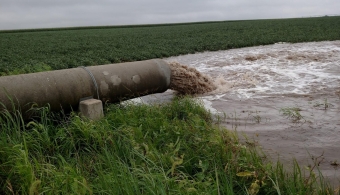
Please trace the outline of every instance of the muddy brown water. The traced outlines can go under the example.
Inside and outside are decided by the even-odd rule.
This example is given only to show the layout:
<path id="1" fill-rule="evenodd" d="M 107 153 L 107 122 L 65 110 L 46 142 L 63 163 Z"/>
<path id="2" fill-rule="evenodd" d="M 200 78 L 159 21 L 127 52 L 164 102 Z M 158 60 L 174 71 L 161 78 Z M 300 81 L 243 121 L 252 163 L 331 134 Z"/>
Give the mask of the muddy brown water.
<path id="1" fill-rule="evenodd" d="M 236 130 L 241 135 L 245 135 L 252 142 L 261 147 L 266 155 L 274 161 L 278 159 L 286 166 L 290 166 L 295 158 L 303 168 L 314 164 L 312 159 L 321 156 L 318 160 L 322 160 L 317 167 L 328 180 L 336 187 L 340 184 L 340 131 L 340 41 L 327 41 L 325 42 L 297 43 L 298 44 L 282 43 L 271 45 L 212 52 L 206 52 L 167 58 L 166 61 L 179 63 L 194 68 L 212 78 L 214 84 L 217 88 L 210 92 L 197 96 L 212 113 L 226 118 L 221 124 L 231 130 Z M 168 101 L 174 96 L 174 91 L 168 90 L 167 92 L 139 98 L 141 102 Z"/>
<path id="2" fill-rule="evenodd" d="M 195 68 L 182 65 L 176 62 L 171 62 L 169 64 L 171 71 L 171 80 L 169 88 L 181 94 L 193 95 L 198 94 L 202 94 L 213 91 L 217 88 L 213 81 L 213 79 L 207 75 L 201 73 L 195 69 Z"/>
<path id="3" fill-rule="evenodd" d="M 284 165 L 288 166 L 292 165 L 292 159 L 295 158 L 302 168 L 313 166 L 314 162 L 312 159 L 321 156 L 318 160 L 320 163 L 318 167 L 321 172 L 335 185 L 339 185 L 340 171 L 335 163 L 340 162 L 339 153 L 340 149 L 339 140 L 339 129 L 340 123 L 339 118 L 340 106 L 340 100 L 337 95 L 327 94 L 313 94 L 315 95 L 303 96 L 290 95 L 280 96 L 275 96 L 264 98 L 255 98 L 244 100 L 240 100 L 232 96 L 226 96 L 222 98 L 224 102 L 220 101 L 216 101 L 212 103 L 212 107 L 217 108 L 225 108 L 226 103 L 231 102 L 225 110 L 226 114 L 226 120 L 221 123 L 229 129 L 236 130 L 240 133 L 245 133 L 251 142 L 262 147 L 265 154 L 273 160 L 279 159 Z M 303 118 L 287 118 L 283 113 L 281 108 L 299 108 L 299 112 Z M 329 103 L 328 107 L 325 107 L 325 98 Z"/>

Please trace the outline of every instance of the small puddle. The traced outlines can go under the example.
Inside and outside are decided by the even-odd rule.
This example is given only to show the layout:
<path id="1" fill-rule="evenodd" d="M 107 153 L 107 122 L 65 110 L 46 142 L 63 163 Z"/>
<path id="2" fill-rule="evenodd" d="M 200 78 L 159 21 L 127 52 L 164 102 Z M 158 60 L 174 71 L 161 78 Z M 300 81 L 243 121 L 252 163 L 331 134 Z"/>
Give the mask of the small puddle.
<path id="1" fill-rule="evenodd" d="M 279 158 L 283 163 L 290 164 L 293 157 L 303 166 L 313 165 L 312 158 L 323 155 L 323 159 L 318 168 L 335 185 L 339 185 L 340 175 L 340 166 L 335 166 L 340 160 L 340 50 L 340 41 L 328 41 L 324 42 L 296 43 L 298 44 L 280 43 L 272 45 L 235 49 L 213 52 L 206 52 L 173 57 L 165 59 L 168 63 L 175 62 L 192 67 L 212 78 L 217 89 L 204 95 L 199 96 L 209 110 L 227 118 L 222 124 L 229 129 L 246 134 L 248 138 L 262 146 L 264 152 L 273 159 Z M 169 89 L 166 93 L 148 96 L 142 99 L 166 101 L 172 97 L 173 92 Z"/>

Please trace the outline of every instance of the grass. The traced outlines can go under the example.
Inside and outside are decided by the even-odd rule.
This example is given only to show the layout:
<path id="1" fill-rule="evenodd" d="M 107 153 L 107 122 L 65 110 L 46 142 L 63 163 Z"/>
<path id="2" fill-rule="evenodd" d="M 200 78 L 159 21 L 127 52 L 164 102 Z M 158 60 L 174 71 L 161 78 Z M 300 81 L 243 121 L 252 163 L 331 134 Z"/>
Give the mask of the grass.
<path id="1" fill-rule="evenodd" d="M 288 119 L 289 119 L 293 122 L 297 123 L 303 121 L 305 122 L 305 120 L 303 116 L 302 117 L 301 112 L 302 110 L 300 108 L 296 107 L 285 107 L 280 109 L 280 113 Z"/>
<path id="2" fill-rule="evenodd" d="M 332 17 L 306 18 L 241 21 L 232 21 L 178 24 L 146 25 L 137 26 L 95 27 L 73 28 L 0 31 L 0 75 L 7 75 L 70 68 L 84 66 L 161 58 L 197 52 L 223 50 L 234 48 L 271 44 L 279 42 L 289 42 L 293 43 L 317 41 L 340 40 L 340 16 Z"/>
<path id="3" fill-rule="evenodd" d="M 313 107 L 318 108 L 325 110 L 326 110 L 333 105 L 327 101 L 329 100 L 326 98 L 321 103 L 317 102 L 313 105 Z"/>
<path id="4" fill-rule="evenodd" d="M 91 121 L 81 118 L 75 112 L 68 116 L 50 113 L 48 108 L 41 108 L 37 111 L 41 115 L 29 123 L 24 123 L 18 114 L 2 111 L 0 137 L 0 194 L 330 194 L 334 190 L 318 175 L 309 173 L 308 181 L 299 166 L 295 164 L 291 172 L 285 171 L 280 163 L 273 164 L 268 161 L 253 147 L 249 147 L 241 143 L 235 134 L 218 126 L 207 111 L 197 102 L 189 98 L 177 98 L 171 102 L 163 104 L 146 105 L 120 104 L 108 106 L 105 111 L 106 117 L 98 121 Z"/>

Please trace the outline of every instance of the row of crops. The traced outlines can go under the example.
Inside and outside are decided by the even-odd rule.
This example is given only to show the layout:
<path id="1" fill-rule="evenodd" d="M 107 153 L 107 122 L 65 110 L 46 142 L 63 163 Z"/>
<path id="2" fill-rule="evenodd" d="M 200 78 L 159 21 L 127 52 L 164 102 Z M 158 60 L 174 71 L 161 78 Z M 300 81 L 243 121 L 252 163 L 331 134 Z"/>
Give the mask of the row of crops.
<path id="1" fill-rule="evenodd" d="M 173 56 L 183 54 L 205 51 L 223 50 L 227 49 L 259 45 L 272 44 L 278 42 L 302 42 L 332 40 L 340 40 L 340 16 L 329 17 L 267 20 L 233 21 L 168 25 L 155 25 L 141 26 L 82 28 L 9 31 L 0 31 L 0 75 L 6 75 L 76 67 L 82 65 L 88 66 L 93 65 L 115 63 Z"/>

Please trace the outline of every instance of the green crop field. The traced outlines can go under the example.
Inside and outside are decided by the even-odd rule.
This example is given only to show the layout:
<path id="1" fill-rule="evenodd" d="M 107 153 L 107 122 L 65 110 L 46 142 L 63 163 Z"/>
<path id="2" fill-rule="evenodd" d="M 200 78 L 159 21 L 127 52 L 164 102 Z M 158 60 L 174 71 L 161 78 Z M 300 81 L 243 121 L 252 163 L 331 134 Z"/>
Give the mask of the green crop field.
<path id="1" fill-rule="evenodd" d="M 64 28 L 60 29 L 40 29 L 22 30 L 0 31 L 0 75 L 18 74 L 48 70 L 71 68 L 73 67 L 124 62 L 166 57 L 196 52 L 222 50 L 250 46 L 272 44 L 278 42 L 302 42 L 332 40 L 340 40 L 340 16 L 331 17 L 259 20 L 196 23 L 174 24 L 129 26 Z"/>

